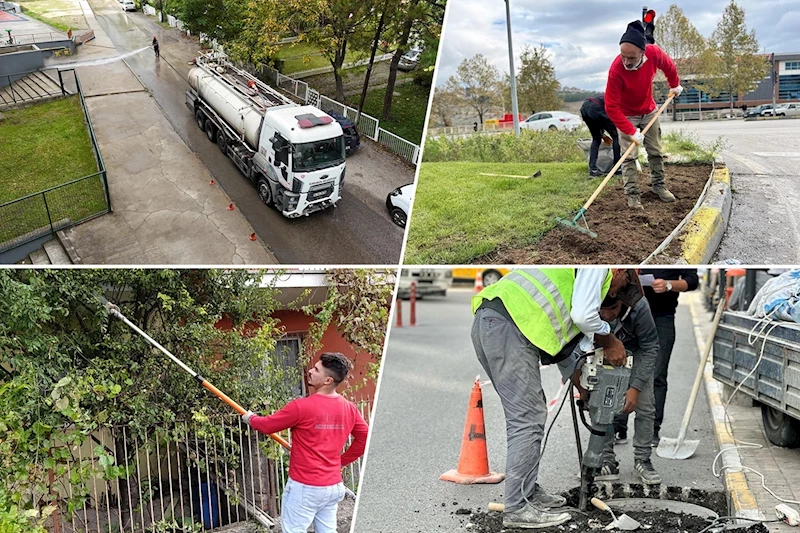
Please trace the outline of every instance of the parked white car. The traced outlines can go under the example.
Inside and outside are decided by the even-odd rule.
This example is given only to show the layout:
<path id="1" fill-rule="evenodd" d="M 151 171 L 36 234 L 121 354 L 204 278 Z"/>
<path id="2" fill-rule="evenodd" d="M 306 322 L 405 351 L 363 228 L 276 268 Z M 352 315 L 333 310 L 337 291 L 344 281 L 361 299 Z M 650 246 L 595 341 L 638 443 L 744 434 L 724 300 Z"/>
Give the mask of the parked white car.
<path id="1" fill-rule="evenodd" d="M 788 117 L 800 115 L 800 104 L 796 103 L 785 103 L 777 106 L 774 112 L 776 116 L 788 116 Z"/>
<path id="2" fill-rule="evenodd" d="M 400 274 L 398 286 L 398 298 L 407 300 L 410 296 L 410 290 L 411 282 L 414 281 L 416 285 L 416 297 L 420 299 L 431 295 L 446 296 L 447 290 L 451 287 L 453 280 L 452 269 L 436 268 L 402 268 Z"/>
<path id="3" fill-rule="evenodd" d="M 773 104 L 764 104 L 764 105 L 761 111 L 761 116 L 774 116 Z"/>
<path id="4" fill-rule="evenodd" d="M 125 11 L 136 11 L 136 7 L 134 2 L 132 1 L 134 0 L 124 0 L 121 2 L 122 10 Z"/>
<path id="5" fill-rule="evenodd" d="M 386 197 L 386 204 L 393 222 L 401 228 L 405 228 L 411 204 L 413 201 L 414 183 L 410 183 L 395 189 Z"/>
<path id="6" fill-rule="evenodd" d="M 571 113 L 558 111 L 547 111 L 534 114 L 530 117 L 520 124 L 520 128 L 540 131 L 551 130 L 551 131 L 562 130 L 571 131 L 581 126 L 582 121 L 580 117 Z"/>

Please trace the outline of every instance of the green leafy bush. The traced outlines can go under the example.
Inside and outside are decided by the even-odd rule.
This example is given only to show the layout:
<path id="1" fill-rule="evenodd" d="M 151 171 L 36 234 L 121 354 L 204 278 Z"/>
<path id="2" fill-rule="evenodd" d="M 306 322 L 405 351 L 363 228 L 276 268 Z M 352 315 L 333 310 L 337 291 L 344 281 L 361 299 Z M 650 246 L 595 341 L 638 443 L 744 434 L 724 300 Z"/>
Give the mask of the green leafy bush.
<path id="1" fill-rule="evenodd" d="M 584 152 L 577 146 L 577 139 L 587 137 L 588 133 L 582 128 L 572 132 L 562 131 L 555 132 L 522 130 L 519 137 L 515 137 L 512 132 L 478 134 L 465 137 L 453 137 L 441 136 L 427 139 L 425 145 L 424 162 L 445 162 L 449 161 L 510 163 L 565 162 L 581 162 L 585 160 Z"/>

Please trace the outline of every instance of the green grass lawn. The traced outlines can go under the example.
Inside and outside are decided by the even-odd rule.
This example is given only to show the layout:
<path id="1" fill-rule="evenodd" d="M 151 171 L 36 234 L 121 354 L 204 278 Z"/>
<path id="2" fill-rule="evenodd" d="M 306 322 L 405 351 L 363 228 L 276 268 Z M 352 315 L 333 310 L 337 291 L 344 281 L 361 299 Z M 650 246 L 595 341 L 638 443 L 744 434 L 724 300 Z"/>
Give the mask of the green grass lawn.
<path id="1" fill-rule="evenodd" d="M 79 97 L 73 96 L 34 105 L 27 108 L 3 112 L 6 118 L 0 122 L 0 164 L 0 205 L 98 172 Z M 101 180 L 97 177 L 77 183 L 47 194 L 47 204 L 54 222 L 66 218 L 77 221 L 102 211 L 106 206 Z M 14 223 L 0 225 L 0 243 L 48 224 L 42 196 L 38 196 L 6 207 L 0 218 L 10 222 L 12 216 Z"/>
<path id="2" fill-rule="evenodd" d="M 713 163 L 717 156 L 726 148 L 726 144 L 721 136 L 713 142 L 709 143 L 705 143 L 699 140 L 697 134 L 691 131 L 679 130 L 665 133 L 661 136 L 662 147 L 664 152 L 668 153 L 675 158 L 685 162 L 694 163 Z"/>
<path id="3" fill-rule="evenodd" d="M 417 145 L 421 142 L 430 89 L 411 82 L 395 87 L 396 94 L 393 99 L 392 112 L 392 120 L 379 122 L 381 127 Z M 385 93 L 385 87 L 368 91 L 363 112 L 376 118 L 381 118 Z"/>
<path id="4" fill-rule="evenodd" d="M 78 5 L 74 3 L 64 0 L 24 0 L 19 2 L 23 9 L 24 14 L 51 26 L 59 31 L 66 32 L 70 29 L 88 29 L 88 26 Z"/>
<path id="5" fill-rule="evenodd" d="M 297 42 L 280 45 L 276 57 L 284 62 L 280 72 L 287 75 L 298 72 L 324 67 L 330 66 L 330 63 L 326 57 L 322 55 L 319 49 L 307 42 Z M 367 57 L 365 53 L 361 52 L 348 51 L 345 56 L 345 64 Z"/>
<path id="6" fill-rule="evenodd" d="M 599 183 L 586 179 L 587 163 L 471 163 L 459 162 L 427 163 L 421 165 L 404 261 L 409 264 L 467 264 L 498 248 L 509 247 L 521 247 L 535 242 L 556 225 L 555 216 L 566 217 L 575 212 L 588 198 Z M 527 179 L 480 176 L 479 173 L 530 175 L 541 169 L 542 177 Z"/>

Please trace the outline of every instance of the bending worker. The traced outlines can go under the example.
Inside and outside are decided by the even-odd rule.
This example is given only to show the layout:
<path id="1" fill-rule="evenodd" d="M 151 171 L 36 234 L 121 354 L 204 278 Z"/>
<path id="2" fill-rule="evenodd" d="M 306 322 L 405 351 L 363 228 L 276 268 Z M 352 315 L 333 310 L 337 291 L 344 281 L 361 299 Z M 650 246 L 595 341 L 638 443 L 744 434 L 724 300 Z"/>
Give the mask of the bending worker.
<path id="1" fill-rule="evenodd" d="M 655 116 L 657 111 L 651 88 L 658 69 L 665 74 L 670 88 L 669 93 L 678 96 L 682 91 L 676 67 L 672 59 L 655 44 L 647 44 L 644 27 L 639 20 L 629 24 L 620 41 L 620 55 L 615 59 L 610 67 L 605 95 L 605 110 L 620 132 L 621 151 L 626 151 L 632 142 L 637 145 L 623 163 L 623 180 L 629 208 L 643 209 L 638 182 L 638 172 L 634 164 L 638 156 L 638 147 L 644 144 L 648 158 L 652 191 L 664 202 L 674 202 L 676 197 L 666 188 L 662 154 L 660 125 L 657 118 L 645 135 L 641 131 Z"/>
<path id="2" fill-rule="evenodd" d="M 338 504 L 345 496 L 345 488 L 342 482 L 341 469 L 356 460 L 364 453 L 369 428 L 355 405 L 337 393 L 336 389 L 350 371 L 351 363 L 342 353 L 324 353 L 308 373 L 307 384 L 317 390 L 313 395 L 291 401 L 284 408 L 269 416 L 258 416 L 248 410 L 242 419 L 255 430 L 267 434 L 292 428 L 292 446 L 289 469 L 289 479 L 283 492 L 281 514 L 281 528 L 284 533 L 305 533 L 313 522 L 315 533 L 336 533 L 337 521 L 336 516 Z M 345 452 L 341 452 L 351 434 L 354 440 Z"/>
<path id="3" fill-rule="evenodd" d="M 597 167 L 597 162 L 600 145 L 604 138 L 606 131 L 611 138 L 614 159 L 613 164 L 617 163 L 621 156 L 621 151 L 617 129 L 606 113 L 605 108 L 605 97 L 604 93 L 600 93 L 585 100 L 580 110 L 580 114 L 590 131 L 592 138 L 589 160 L 589 178 L 598 177 L 602 175 L 601 171 Z M 622 174 L 619 168 L 614 175 Z"/>
<path id="4" fill-rule="evenodd" d="M 583 268 L 516 269 L 485 289 L 473 298 L 472 307 L 475 316 L 472 328 L 472 340 L 479 361 L 500 397 L 506 419 L 507 451 L 503 527 L 540 528 L 561 524 L 571 519 L 569 514 L 549 511 L 567 503 L 563 497 L 546 493 L 537 483 L 541 444 L 548 409 L 541 384 L 540 364 L 552 364 L 567 359 L 580 342 L 590 348 L 593 342 L 603 347 L 608 361 L 616 365 L 624 364 L 626 357 L 624 346 L 612 333 L 609 324 L 603 321 L 599 314 L 601 303 L 607 295 L 615 295 L 629 284 L 629 273 L 623 269 Z"/>

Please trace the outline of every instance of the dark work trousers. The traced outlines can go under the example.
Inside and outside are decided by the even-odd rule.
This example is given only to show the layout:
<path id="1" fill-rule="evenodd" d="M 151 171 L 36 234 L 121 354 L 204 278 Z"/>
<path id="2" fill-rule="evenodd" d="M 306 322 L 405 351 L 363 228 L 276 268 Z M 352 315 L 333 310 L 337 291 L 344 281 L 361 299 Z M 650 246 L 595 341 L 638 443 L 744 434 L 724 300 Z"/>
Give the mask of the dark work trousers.
<path id="1" fill-rule="evenodd" d="M 654 374 L 654 387 L 655 411 L 654 432 L 659 432 L 664 416 L 664 409 L 667 392 L 667 384 L 668 368 L 675 339 L 675 332 L 674 315 L 669 316 L 655 316 L 654 319 L 659 340 L 659 349 Z M 624 414 L 615 415 L 614 426 L 614 432 L 627 431 L 628 416 Z"/>
<path id="2" fill-rule="evenodd" d="M 580 112 L 583 119 L 589 129 L 592 136 L 592 143 L 590 149 L 589 170 L 597 170 L 596 166 L 600 144 L 602 141 L 604 132 L 608 133 L 612 140 L 612 146 L 615 164 L 621 158 L 621 152 L 617 128 L 614 124 L 605 114 L 600 111 L 599 106 L 588 100 L 581 107 Z"/>

